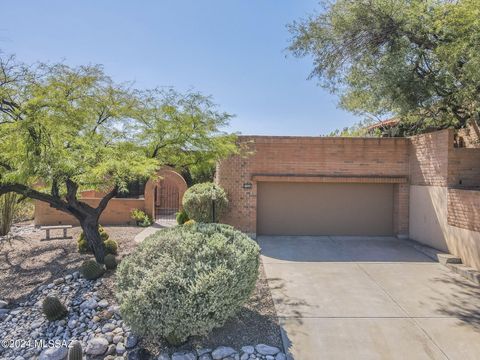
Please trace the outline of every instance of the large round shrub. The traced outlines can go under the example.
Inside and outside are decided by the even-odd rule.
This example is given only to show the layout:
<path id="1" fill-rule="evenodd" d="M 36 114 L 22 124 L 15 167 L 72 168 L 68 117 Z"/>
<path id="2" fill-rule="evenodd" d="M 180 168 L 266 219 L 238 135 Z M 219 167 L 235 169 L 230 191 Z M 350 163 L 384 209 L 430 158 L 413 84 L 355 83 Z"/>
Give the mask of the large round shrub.
<path id="1" fill-rule="evenodd" d="M 213 183 L 200 183 L 202 184 L 197 184 L 189 188 L 184 194 L 182 202 L 183 207 L 190 218 L 198 222 L 208 223 L 213 222 L 217 222 L 222 214 L 224 213 L 228 205 L 228 200 L 225 191 L 219 186 Z M 213 204 L 215 204 L 215 221 L 213 218 Z"/>
<path id="2" fill-rule="evenodd" d="M 246 301 L 253 291 L 258 276 L 259 258 L 259 246 L 243 233 L 228 225 L 195 223 L 191 225 L 162 230 L 147 238 L 132 254 L 122 261 L 117 270 L 117 294 L 123 319 L 137 334 L 149 336 L 162 336 L 172 344 L 177 344 L 186 340 L 189 336 L 206 334 L 216 327 L 222 326 Z"/>

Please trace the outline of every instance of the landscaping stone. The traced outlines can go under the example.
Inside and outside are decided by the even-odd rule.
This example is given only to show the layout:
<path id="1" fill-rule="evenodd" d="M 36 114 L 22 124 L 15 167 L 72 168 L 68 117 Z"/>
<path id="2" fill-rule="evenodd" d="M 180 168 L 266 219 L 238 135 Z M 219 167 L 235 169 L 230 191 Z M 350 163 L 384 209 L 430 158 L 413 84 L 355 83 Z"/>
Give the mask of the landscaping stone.
<path id="1" fill-rule="evenodd" d="M 177 352 L 172 355 L 172 360 L 197 360 L 197 356 L 192 352 Z"/>
<path id="2" fill-rule="evenodd" d="M 2 309 L 6 307 L 7 305 L 8 307 L 8 302 L 1 300 L 0 301 L 0 309 Z"/>
<path id="3" fill-rule="evenodd" d="M 39 357 L 39 360 L 62 360 L 66 358 L 68 354 L 68 348 L 64 347 L 50 347 L 52 348 L 48 348 L 43 351 L 42 352 Z"/>
<path id="4" fill-rule="evenodd" d="M 279 353 L 280 351 L 281 350 L 276 347 L 275 347 L 263 344 L 260 344 L 255 346 L 256 351 L 262 355 L 275 355 Z"/>
<path id="5" fill-rule="evenodd" d="M 105 338 L 99 337 L 95 337 L 88 342 L 86 350 L 85 349 L 86 354 L 93 355 L 101 355 L 105 353 L 107 349 L 109 344 L 107 340 Z"/>
<path id="6" fill-rule="evenodd" d="M 237 353 L 236 350 L 230 347 L 221 346 L 217 348 L 212 352 L 212 356 L 214 360 L 218 360 L 226 358 L 232 355 Z"/>
<path id="7" fill-rule="evenodd" d="M 98 289 L 102 283 L 102 279 L 91 281 L 85 279 L 74 273 L 62 282 L 57 281 L 55 286 L 42 285 L 32 292 L 27 299 L 12 310 L 5 308 L 8 304 L 0 302 L 0 334 L 0 338 L 7 341 L 22 338 L 30 338 L 43 341 L 58 340 L 69 342 L 74 339 L 80 342 L 86 359 L 122 360 L 134 360 L 153 359 L 146 350 L 138 346 L 139 340 L 122 320 L 118 305 L 109 303 L 101 298 Z M 177 351 L 172 355 L 163 352 L 156 360 L 267 360 L 267 356 L 276 356 L 268 359 L 285 360 L 285 356 L 276 348 L 261 344 L 256 347 L 250 345 L 242 347 L 240 352 L 228 346 L 221 346 L 213 350 L 208 348 L 202 348 L 195 351 Z M 65 360 L 68 352 L 67 346 L 43 349 L 0 348 L 0 359 L 25 360 L 29 359 L 52 360 Z M 46 296 L 57 296 L 68 309 L 68 313 L 65 318 L 57 321 L 47 321 L 42 311 L 42 303 Z"/>

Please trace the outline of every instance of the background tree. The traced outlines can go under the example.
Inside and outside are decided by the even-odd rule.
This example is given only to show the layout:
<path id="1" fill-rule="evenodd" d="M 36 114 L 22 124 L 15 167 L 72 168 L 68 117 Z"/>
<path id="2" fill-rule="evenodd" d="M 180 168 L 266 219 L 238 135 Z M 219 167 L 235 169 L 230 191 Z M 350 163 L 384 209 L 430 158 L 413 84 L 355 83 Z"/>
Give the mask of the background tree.
<path id="1" fill-rule="evenodd" d="M 0 195 L 13 192 L 22 196 L 46 202 L 53 208 L 71 214 L 79 221 L 87 240 L 95 255 L 97 261 L 103 263 L 105 252 L 98 229 L 99 218 L 111 199 L 121 192 L 126 192 L 129 183 L 139 179 L 151 177 L 162 164 L 184 164 L 211 157 L 222 156 L 235 145 L 226 145 L 232 138 L 228 136 L 222 136 L 216 126 L 224 125 L 228 119 L 227 115 L 220 116 L 223 121 L 208 121 L 216 118 L 213 105 L 205 100 L 200 101 L 203 107 L 192 108 L 184 107 L 182 102 L 172 102 L 170 94 L 156 91 L 142 92 L 115 83 L 105 74 L 100 66 L 87 66 L 72 68 L 62 64 L 29 66 L 16 62 L 13 57 L 0 59 L 0 169 Z M 79 192 L 84 189 L 97 189 L 105 194 L 96 208 L 81 200 Z M 186 99 L 200 97 L 196 95 L 185 95 Z M 208 155 L 199 155 L 198 151 L 208 151 Z M 174 93 L 177 100 L 183 97 Z"/>
<path id="2" fill-rule="evenodd" d="M 321 13 L 290 25 L 293 38 L 289 49 L 297 56 L 313 55 L 314 68 L 310 76 L 319 78 L 321 85 L 340 95 L 340 106 L 355 113 L 377 117 L 386 116 L 399 116 L 402 120 L 400 124 L 405 134 L 449 127 L 462 127 L 471 119 L 477 120 L 480 109 L 480 3 L 476 0 L 447 1 L 443 0 L 339 0 L 332 3 L 327 3 Z"/>

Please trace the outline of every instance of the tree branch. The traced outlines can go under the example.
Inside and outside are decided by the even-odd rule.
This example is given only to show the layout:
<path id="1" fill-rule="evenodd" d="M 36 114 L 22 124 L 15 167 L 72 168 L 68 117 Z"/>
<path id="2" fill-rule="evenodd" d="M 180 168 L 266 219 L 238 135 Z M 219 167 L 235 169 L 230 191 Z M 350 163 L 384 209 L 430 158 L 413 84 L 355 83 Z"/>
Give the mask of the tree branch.
<path id="1" fill-rule="evenodd" d="M 70 212 L 67 203 L 60 199 L 48 194 L 40 192 L 36 190 L 32 189 L 27 186 L 20 184 L 5 184 L 0 186 L 0 195 L 7 194 L 5 193 L 13 192 L 23 196 L 29 198 L 45 202 L 49 204 L 52 207 L 59 210 L 64 211 Z"/>
<path id="2" fill-rule="evenodd" d="M 96 209 L 98 216 L 100 216 L 107 206 L 110 200 L 115 197 L 118 193 L 118 188 L 116 185 L 112 190 L 103 197 L 100 202 Z"/>

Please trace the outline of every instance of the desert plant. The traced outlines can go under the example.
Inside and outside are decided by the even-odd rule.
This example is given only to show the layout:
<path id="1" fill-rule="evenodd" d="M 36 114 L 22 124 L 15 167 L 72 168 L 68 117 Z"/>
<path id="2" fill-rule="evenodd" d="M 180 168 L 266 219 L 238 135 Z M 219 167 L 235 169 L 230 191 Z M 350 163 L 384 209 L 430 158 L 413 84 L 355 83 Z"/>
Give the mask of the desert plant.
<path id="1" fill-rule="evenodd" d="M 0 196 L 0 236 L 6 236 L 10 231 L 11 227 L 13 223 L 15 211 L 18 199 L 18 195 L 14 193 L 8 193 Z"/>
<path id="2" fill-rule="evenodd" d="M 68 357 L 67 360 L 82 360 L 83 358 L 83 352 L 81 344 L 79 341 L 73 341 L 70 345 L 68 353 Z"/>
<path id="3" fill-rule="evenodd" d="M 77 245 L 79 253 L 83 254 L 87 253 L 91 253 L 92 251 L 89 245 L 88 244 L 87 240 L 83 238 L 84 239 L 80 239 L 77 241 Z"/>
<path id="4" fill-rule="evenodd" d="M 188 215 L 184 209 L 183 209 L 176 213 L 176 218 L 177 224 L 181 225 L 188 221 L 189 221 L 189 219 Z"/>
<path id="5" fill-rule="evenodd" d="M 68 312 L 66 308 L 57 297 L 52 296 L 48 296 L 43 300 L 42 308 L 43 312 L 49 321 L 53 321 L 58 320 L 66 316 Z"/>
<path id="6" fill-rule="evenodd" d="M 82 265 L 80 271 L 84 278 L 88 279 L 89 280 L 94 280 L 102 276 L 103 275 L 105 270 L 103 265 L 98 263 L 94 260 L 86 260 Z"/>
<path id="7" fill-rule="evenodd" d="M 138 226 L 146 227 L 150 226 L 153 222 L 150 216 L 148 215 L 143 211 L 139 209 L 133 209 L 131 212 L 131 218 L 135 221 Z"/>
<path id="8" fill-rule="evenodd" d="M 99 225 L 99 230 L 100 236 L 103 242 L 104 242 L 109 239 L 109 235 L 105 230 L 103 226 Z M 82 240 L 86 240 L 85 237 L 84 232 L 82 231 L 79 236 L 79 237 L 78 241 Z"/>
<path id="9" fill-rule="evenodd" d="M 246 235 L 228 225 L 196 223 L 189 226 L 180 226 L 159 231 L 142 242 L 131 255 L 122 261 L 117 270 L 117 294 L 123 319 L 132 330 L 141 335 L 153 336 L 160 335 L 173 345 L 183 342 L 190 336 L 207 334 L 214 328 L 222 326 L 228 318 L 235 314 L 252 294 L 258 276 L 259 258 L 259 246 Z"/>
<path id="10" fill-rule="evenodd" d="M 116 268 L 117 267 L 117 263 L 116 258 L 113 254 L 107 254 L 105 257 L 105 265 L 108 270 L 112 270 Z"/>
<path id="11" fill-rule="evenodd" d="M 182 201 L 183 207 L 188 215 L 189 218 L 195 220 L 195 221 L 204 223 L 217 222 L 228 206 L 228 200 L 225 191 L 219 186 L 213 183 L 203 183 L 201 184 L 197 184 L 189 188 L 185 193 Z"/>
<path id="12" fill-rule="evenodd" d="M 106 241 L 105 240 L 104 245 L 106 254 L 111 254 L 116 255 L 118 252 L 118 245 L 116 241 L 110 239 Z"/>
<path id="13" fill-rule="evenodd" d="M 184 225 L 192 225 L 196 223 L 196 221 L 194 220 L 189 220 L 185 222 Z"/>

